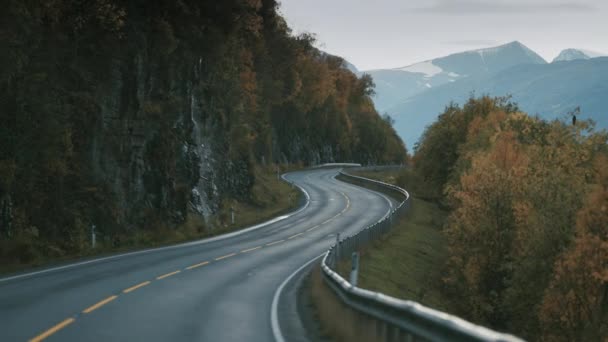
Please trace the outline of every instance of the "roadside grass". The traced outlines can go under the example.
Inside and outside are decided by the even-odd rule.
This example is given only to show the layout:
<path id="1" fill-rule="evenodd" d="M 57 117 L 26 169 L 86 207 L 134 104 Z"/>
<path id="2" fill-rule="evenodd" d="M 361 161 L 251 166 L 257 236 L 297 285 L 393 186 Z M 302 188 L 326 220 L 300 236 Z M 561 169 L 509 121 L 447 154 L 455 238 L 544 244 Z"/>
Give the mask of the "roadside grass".
<path id="1" fill-rule="evenodd" d="M 350 174 L 362 177 L 376 180 L 391 184 L 397 184 L 397 180 L 404 171 L 404 169 L 391 169 L 393 170 L 373 171 L 357 171 L 353 172 L 349 170 L 345 170 Z"/>
<path id="2" fill-rule="evenodd" d="M 413 196 L 410 211 L 398 224 L 394 229 L 380 240 L 375 242 L 363 251 L 360 260 L 359 282 L 358 286 L 363 288 L 384 293 L 391 296 L 403 299 L 412 300 L 433 308 L 444 311 L 450 311 L 450 300 L 443 295 L 442 286 L 442 274 L 447 256 L 447 249 L 445 237 L 442 233 L 442 227 L 448 214 L 436 204 Z M 392 170 L 373 172 L 357 172 L 356 175 L 395 184 L 404 171 Z M 344 261 L 339 267 L 340 273 L 347 276 L 350 269 L 350 261 Z M 407 185 L 400 184 L 407 189 Z"/>
<path id="3" fill-rule="evenodd" d="M 298 189 L 277 178 L 276 166 L 256 166 L 254 170 L 256 180 L 250 201 L 239 201 L 228 199 L 222 201 L 220 210 L 206 222 L 200 216 L 193 213 L 189 213 L 184 223 L 176 227 L 169 227 L 159 224 L 147 229 L 139 229 L 128 236 L 120 236 L 118 245 L 115 241 L 99 239 L 95 249 L 89 249 L 88 232 L 84 234 L 83 247 L 79 253 L 68 253 L 57 247 L 48 245 L 41 241 L 34 234 L 19 236 L 13 240 L 0 240 L 0 274 L 12 273 L 37 267 L 54 265 L 86 258 L 104 256 L 149 248 L 165 246 L 214 236 L 234 231 L 266 221 L 295 209 L 299 204 L 301 194 Z M 231 222 L 231 206 L 235 212 L 235 224 Z M 298 166 L 291 165 L 290 171 Z M 285 172 L 285 168 L 281 166 L 281 172 Z"/>

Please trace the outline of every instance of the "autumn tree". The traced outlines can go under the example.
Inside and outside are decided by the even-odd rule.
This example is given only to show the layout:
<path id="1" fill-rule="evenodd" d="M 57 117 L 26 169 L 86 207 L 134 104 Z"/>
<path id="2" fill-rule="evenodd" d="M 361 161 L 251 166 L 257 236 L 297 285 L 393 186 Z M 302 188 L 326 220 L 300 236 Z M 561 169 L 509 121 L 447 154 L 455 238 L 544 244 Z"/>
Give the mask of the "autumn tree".
<path id="1" fill-rule="evenodd" d="M 481 120 L 494 111 L 502 111 L 508 113 L 517 112 L 517 106 L 512 103 L 508 97 L 500 98 L 492 98 L 487 95 L 478 99 L 472 97 L 462 108 L 454 103 L 448 105 L 433 124 L 426 128 L 418 143 L 414 160 L 414 167 L 417 173 L 421 175 L 429 185 L 428 193 L 437 199 L 442 198 L 444 189 L 452 175 L 457 175 L 453 170 L 461 154 L 461 145 L 465 143 L 470 123 L 474 120 Z"/>
<path id="2" fill-rule="evenodd" d="M 585 206 L 578 212 L 576 222 L 576 238 L 572 246 L 561 255 L 555 264 L 555 269 L 553 278 L 545 293 L 540 311 L 540 316 L 544 336 L 547 341 L 571 341 L 576 340 L 599 341 L 608 338 L 608 158 L 600 155 L 596 160 L 594 169 L 597 175 L 597 183 L 593 186 L 594 190 L 588 195 Z"/>
<path id="3" fill-rule="evenodd" d="M 510 263 L 510 253 L 515 235 L 515 220 L 513 207 L 522 190 L 521 179 L 526 176 L 528 159 L 522 151 L 522 147 L 517 144 L 513 132 L 503 132 L 496 139 L 494 149 L 488 152 L 482 152 L 471 159 L 471 168 L 460 177 L 459 187 L 447 190 L 455 208 L 448 221 L 446 233 L 448 238 L 450 256 L 447 267 L 449 272 L 446 278 L 447 285 L 453 288 L 455 292 L 464 293 L 462 311 L 468 312 L 467 316 L 477 321 L 500 327 L 505 321 L 503 307 L 505 291 L 508 287 L 511 274 Z"/>
<path id="4" fill-rule="evenodd" d="M 539 324 L 537 312 L 542 300 L 543 293 L 552 276 L 551 264 L 573 241 L 576 214 L 583 204 L 583 198 L 587 189 L 587 173 L 590 168 L 593 155 L 591 144 L 581 143 L 578 138 L 585 142 L 589 137 L 583 138 L 568 125 L 555 122 L 550 124 L 543 138 L 544 143 L 527 144 L 526 153 L 530 161 L 525 179 L 522 179 L 523 191 L 514 208 L 516 220 L 516 235 L 511 253 L 512 261 L 512 275 L 511 284 L 506 293 L 504 309 L 510 318 L 509 328 L 515 331 L 525 331 L 529 338 L 538 338 Z M 531 125 L 544 125 L 539 120 Z"/>
<path id="5" fill-rule="evenodd" d="M 465 108 L 451 107 L 428 129 L 415 157 L 418 172 L 438 163 L 442 155 L 450 167 L 443 166 L 441 173 L 430 171 L 447 195 L 447 202 L 451 211 L 445 230 L 450 254 L 446 268 L 446 288 L 450 295 L 459 296 L 464 293 L 461 300 L 456 301 L 458 313 L 472 320 L 510 331 L 534 340 L 544 338 L 539 313 L 546 300 L 546 292 L 554 278 L 553 265 L 576 241 L 577 212 L 584 206 L 584 199 L 595 182 L 593 160 L 606 155 L 607 132 L 595 132 L 591 122 L 582 121 L 575 127 L 559 121 L 548 122 L 514 110 L 515 105 L 493 106 L 483 101 L 471 100 Z M 451 127 L 465 125 L 466 134 L 459 136 Z M 592 264 L 599 268 L 598 260 L 593 258 Z M 451 160 L 445 148 L 452 150 Z M 423 156 L 432 158 L 422 161 Z"/>

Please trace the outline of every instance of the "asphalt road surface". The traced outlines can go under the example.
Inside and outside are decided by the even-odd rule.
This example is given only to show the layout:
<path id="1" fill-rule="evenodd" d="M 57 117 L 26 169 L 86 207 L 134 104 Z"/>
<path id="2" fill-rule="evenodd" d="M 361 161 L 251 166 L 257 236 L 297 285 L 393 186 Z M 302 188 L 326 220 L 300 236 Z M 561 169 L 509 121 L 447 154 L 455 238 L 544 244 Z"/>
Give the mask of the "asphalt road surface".
<path id="1" fill-rule="evenodd" d="M 336 234 L 350 235 L 385 216 L 393 204 L 383 195 L 335 180 L 336 168 L 290 173 L 284 177 L 304 189 L 308 196 L 307 203 L 297 211 L 268 224 L 250 229 L 233 236 L 198 241 L 181 245 L 93 260 L 0 279 L 0 341 L 239 341 L 274 341 L 278 333 L 288 341 L 301 339 L 285 330 L 280 310 L 273 313 L 273 299 L 281 301 L 278 290 L 285 281 L 305 264 L 326 251 L 336 238 Z"/>

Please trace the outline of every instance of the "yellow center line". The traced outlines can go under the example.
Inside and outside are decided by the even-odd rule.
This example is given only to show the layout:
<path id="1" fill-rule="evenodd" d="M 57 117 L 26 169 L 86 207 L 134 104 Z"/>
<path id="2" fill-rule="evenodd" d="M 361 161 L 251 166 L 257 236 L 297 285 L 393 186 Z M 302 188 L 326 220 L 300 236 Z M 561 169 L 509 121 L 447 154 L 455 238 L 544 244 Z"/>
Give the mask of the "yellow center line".
<path id="1" fill-rule="evenodd" d="M 288 238 L 288 240 L 294 239 L 295 238 L 304 234 L 305 233 L 300 233 L 296 234 Z"/>
<path id="2" fill-rule="evenodd" d="M 313 227 L 306 230 L 308 232 L 309 232 L 320 227 L 320 225 L 317 225 Z"/>
<path id="3" fill-rule="evenodd" d="M 119 296 L 113 295 L 95 304 L 84 310 L 83 309 L 83 313 L 87 313 L 87 314 L 97 309 L 114 300 Z"/>
<path id="4" fill-rule="evenodd" d="M 286 240 L 280 240 L 276 241 L 266 244 L 266 246 L 269 246 L 281 243 L 285 241 Z"/>
<path id="5" fill-rule="evenodd" d="M 30 342 L 40 342 L 74 322 L 75 318 L 68 318 L 39 335 L 31 339 Z M 118 296 L 113 295 L 91 306 L 83 311 L 83 313 L 89 313 L 101 307 L 118 298 Z M 306 230 L 307 233 L 331 221 L 346 212 L 350 206 L 350 200 L 344 193 L 340 193 L 347 199 L 347 204 L 340 214 L 336 215 L 320 224 Z M 150 281 L 146 281 L 123 290 L 123 293 L 129 293 L 150 284 Z M 159 276 L 155 279 L 160 280 L 172 276 L 181 272 L 180 269 L 176 271 Z M 185 268 L 189 270 L 209 264 L 208 260 Z M 240 252 L 245 253 L 260 249 L 264 246 L 258 246 L 243 250 Z M 216 258 L 214 259 L 217 261 L 231 257 L 236 255 L 238 253 L 232 253 L 227 255 Z M 286 240 L 279 240 L 266 244 L 266 246 L 270 246 L 284 242 Z M 304 234 L 305 233 L 298 233 L 286 239 L 289 240 L 293 239 Z"/>
<path id="6" fill-rule="evenodd" d="M 124 293 L 128 293 L 138 289 L 151 283 L 149 282 L 151 281 L 146 281 L 144 282 L 139 284 L 131 287 L 124 290 L 123 291 Z"/>
<path id="7" fill-rule="evenodd" d="M 236 255 L 236 253 L 232 253 L 227 255 L 225 255 L 214 259 L 217 261 L 231 257 Z"/>
<path id="8" fill-rule="evenodd" d="M 241 251 L 241 253 L 245 253 L 249 252 L 259 249 L 263 248 L 261 247 L 263 246 L 258 246 L 256 247 L 255 247 L 247 249 Z"/>
<path id="9" fill-rule="evenodd" d="M 205 261 L 194 265 L 192 265 L 186 268 L 188 270 L 189 270 L 209 264 L 209 262 L 207 261 Z"/>
<path id="10" fill-rule="evenodd" d="M 347 203 L 346 207 L 339 213 L 335 215 L 329 219 L 317 225 L 306 230 L 306 232 L 309 232 L 315 229 L 332 221 L 346 212 L 350 207 L 350 199 L 342 192 L 340 192 L 345 199 L 346 199 Z"/>
<path id="11" fill-rule="evenodd" d="M 42 341 L 55 333 L 60 330 L 64 328 L 75 321 L 75 319 L 73 318 L 69 318 L 67 319 L 66 319 L 60 323 L 49 329 L 43 333 L 31 339 L 30 342 L 38 342 Z"/>
<path id="12" fill-rule="evenodd" d="M 179 270 L 165 274 L 161 276 L 159 276 L 155 279 L 160 280 L 161 280 L 168 277 L 172 276 L 181 272 L 182 271 Z"/>

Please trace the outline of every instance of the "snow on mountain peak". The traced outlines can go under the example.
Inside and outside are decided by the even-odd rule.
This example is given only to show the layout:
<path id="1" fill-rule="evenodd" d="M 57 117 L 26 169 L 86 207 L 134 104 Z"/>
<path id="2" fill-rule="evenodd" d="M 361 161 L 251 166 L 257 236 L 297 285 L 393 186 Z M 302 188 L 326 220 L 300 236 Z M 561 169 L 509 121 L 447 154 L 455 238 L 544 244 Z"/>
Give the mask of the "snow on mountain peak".
<path id="1" fill-rule="evenodd" d="M 425 74 L 425 77 L 429 78 L 441 73 L 443 69 L 435 65 L 434 65 L 432 61 L 424 61 L 426 62 L 417 63 L 406 67 L 400 68 L 398 70 L 410 72 L 415 73 L 420 73 Z"/>
<path id="2" fill-rule="evenodd" d="M 505 50 L 510 49 L 515 49 L 523 51 L 524 53 L 537 63 L 543 64 L 547 62 L 535 52 L 517 40 L 509 43 L 495 47 L 479 49 L 468 52 L 471 53 L 476 53 L 480 55 L 483 61 L 488 56 L 495 55 Z"/>

